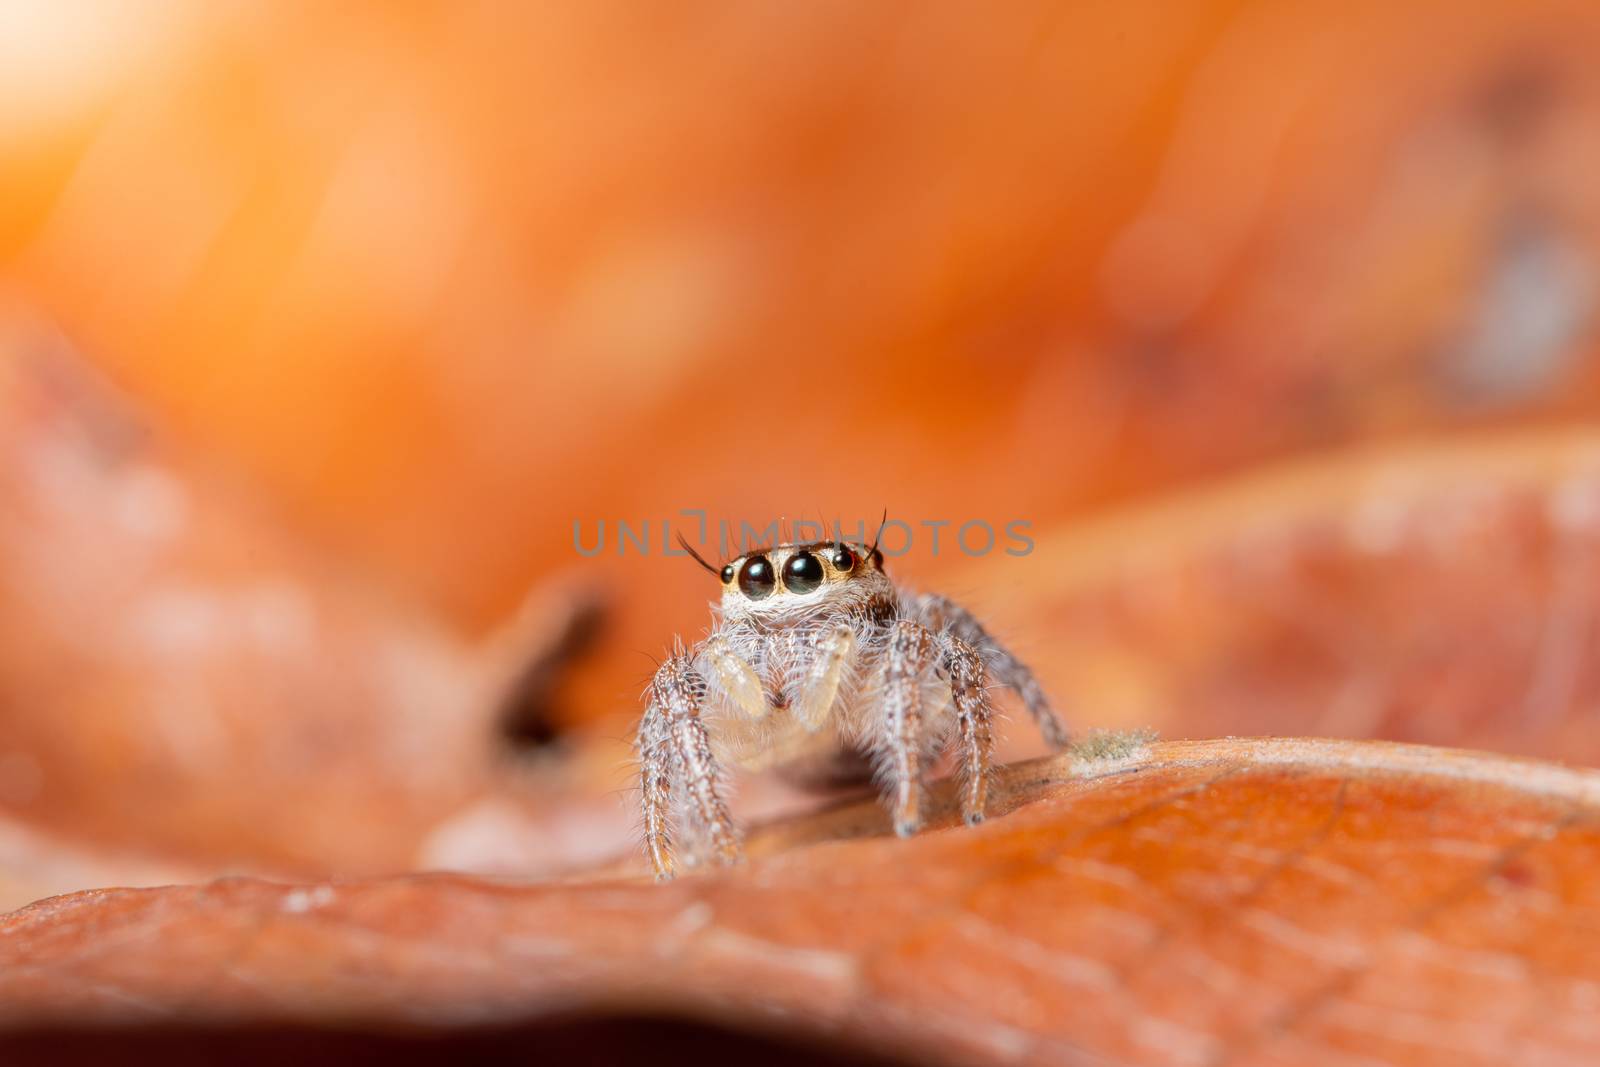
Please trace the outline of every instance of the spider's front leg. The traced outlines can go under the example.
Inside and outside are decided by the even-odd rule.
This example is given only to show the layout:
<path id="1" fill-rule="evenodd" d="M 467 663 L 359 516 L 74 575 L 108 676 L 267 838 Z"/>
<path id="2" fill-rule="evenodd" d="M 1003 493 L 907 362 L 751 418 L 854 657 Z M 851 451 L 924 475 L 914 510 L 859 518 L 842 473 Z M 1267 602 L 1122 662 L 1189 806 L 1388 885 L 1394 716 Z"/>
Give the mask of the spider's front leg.
<path id="1" fill-rule="evenodd" d="M 925 710 L 922 689 L 924 674 L 932 664 L 935 645 L 934 635 L 920 623 L 902 618 L 893 624 L 884 654 L 882 692 L 886 767 L 895 832 L 902 837 L 912 836 L 921 825 L 922 773 Z"/>
<path id="2" fill-rule="evenodd" d="M 989 774 L 992 757 L 993 738 L 992 731 L 993 708 L 987 693 L 987 674 L 984 659 L 978 651 L 959 637 L 947 633 L 940 635 L 939 672 L 950 684 L 961 744 L 963 773 L 962 810 L 964 821 L 970 826 L 985 819 Z"/>
<path id="3" fill-rule="evenodd" d="M 706 692 L 706 684 L 688 656 L 678 651 L 657 670 L 650 687 L 651 701 L 640 727 L 641 782 L 645 815 L 646 846 L 658 878 L 670 878 L 673 873 L 669 820 L 673 770 L 677 773 L 687 794 L 687 803 L 712 843 L 715 860 L 728 865 L 739 860 L 741 852 L 738 831 L 718 789 L 719 771 L 700 711 Z"/>
<path id="4" fill-rule="evenodd" d="M 671 878 L 673 869 L 671 850 L 671 782 L 672 760 L 663 717 L 653 701 L 641 722 L 637 742 L 646 850 L 658 880 Z"/>
<path id="5" fill-rule="evenodd" d="M 882 687 L 885 721 L 885 746 L 895 829 L 902 838 L 914 834 L 921 824 L 922 758 L 929 747 L 929 728 L 939 729 L 937 716 L 943 709 L 925 707 L 923 682 L 930 667 L 949 684 L 960 742 L 963 779 L 961 806 L 964 821 L 972 826 L 985 818 L 993 744 L 993 707 L 987 692 L 987 667 L 984 655 L 964 639 L 949 632 L 935 633 L 918 621 L 904 619 L 895 623 L 885 652 Z"/>

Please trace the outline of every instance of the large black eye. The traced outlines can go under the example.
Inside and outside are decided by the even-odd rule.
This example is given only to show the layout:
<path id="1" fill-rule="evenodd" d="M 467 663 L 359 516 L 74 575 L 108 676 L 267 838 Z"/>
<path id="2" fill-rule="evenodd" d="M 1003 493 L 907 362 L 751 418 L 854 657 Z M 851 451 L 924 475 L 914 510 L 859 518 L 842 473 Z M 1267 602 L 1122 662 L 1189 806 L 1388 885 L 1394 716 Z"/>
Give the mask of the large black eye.
<path id="1" fill-rule="evenodd" d="M 808 593 L 818 588 L 823 578 L 823 570 L 821 562 L 809 552 L 802 552 L 791 557 L 785 565 L 784 582 L 786 589 L 791 592 L 801 594 Z"/>
<path id="2" fill-rule="evenodd" d="M 731 563 L 726 565 L 722 568 L 720 576 L 721 580 L 724 584 L 730 583 L 733 579 L 735 574 L 735 568 Z"/>
<path id="3" fill-rule="evenodd" d="M 849 573 L 855 568 L 857 561 L 855 553 L 847 546 L 843 544 L 837 544 L 831 549 L 829 558 L 833 567 L 840 572 Z"/>
<path id="4" fill-rule="evenodd" d="M 739 588 L 748 599 L 763 599 L 772 593 L 776 584 L 774 572 L 770 561 L 764 556 L 755 556 L 748 559 L 741 567 L 738 578 Z"/>

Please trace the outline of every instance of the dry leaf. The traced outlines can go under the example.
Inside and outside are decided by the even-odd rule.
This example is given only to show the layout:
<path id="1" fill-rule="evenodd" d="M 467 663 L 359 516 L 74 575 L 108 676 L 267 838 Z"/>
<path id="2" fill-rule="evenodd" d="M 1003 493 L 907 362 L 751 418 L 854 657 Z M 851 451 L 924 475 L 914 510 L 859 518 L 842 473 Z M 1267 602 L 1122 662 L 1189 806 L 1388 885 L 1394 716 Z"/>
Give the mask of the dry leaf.
<path id="1" fill-rule="evenodd" d="M 549 870 L 613 852 L 630 830 L 623 806 L 569 784 L 587 777 L 583 758 L 532 775 L 513 764 L 501 733 L 506 699 L 546 684 L 542 648 L 562 643 L 563 620 L 587 585 L 571 581 L 546 585 L 498 641 L 475 645 L 307 539 L 224 471 L 150 427 L 123 398 L 42 333 L 0 318 L 0 739 L 0 807 L 68 853 L 102 850 L 106 866 L 131 882 L 163 868 L 291 873 L 306 877 L 404 870 L 429 862 L 482 869 Z M 0 879 L 0 904 L 23 904 L 5 885 L 36 885 L 44 873 L 23 871 Z"/>
<path id="2" fill-rule="evenodd" d="M 1591 179 L 1600 90 L 1600 8 L 1580 2 L 1362 3 L 1338 9 L 1211 0 L 1174 5 L 1011 3 L 1003 8 L 708 4 L 638 18 L 626 4 L 585 4 L 560 12 L 385 4 L 330 16 L 320 7 L 188 3 L 151 22 L 134 9 L 92 21 L 55 6 L 36 15 L 53 47 L 12 65 L 1 101 L 0 267 L 31 300 L 186 435 L 231 458 L 400 586 L 481 625 L 510 611 L 531 578 L 572 562 L 571 521 L 669 519 L 686 507 L 757 522 L 818 507 L 852 522 L 888 505 L 910 519 L 1058 520 L 1104 502 L 1332 444 L 1496 418 L 1590 417 L 1600 407 L 1591 290 L 1600 254 L 1600 184 Z M 655 646 L 694 582 L 663 577 L 659 560 L 595 561 L 641 599 L 613 651 Z M 729 384 L 822 360 L 850 367 L 848 391 L 823 387 L 820 373 L 784 393 L 780 433 L 770 404 L 727 402 Z M 809 465 L 802 500 L 794 479 L 749 476 L 791 467 L 797 440 L 827 441 L 833 461 Z M 590 693 L 595 717 L 609 714 L 620 684 Z"/>
<path id="3" fill-rule="evenodd" d="M 748 1030 L 788 1030 L 928 1062 L 1194 1064 L 1577 1064 L 1599 1057 L 1600 909 L 1600 774 L 1504 758 L 1379 743 L 1259 740 L 1161 744 L 1097 762 L 1064 757 L 1007 768 L 997 816 L 977 829 L 941 828 L 905 842 L 889 836 L 879 806 L 869 801 L 771 827 L 755 836 L 748 866 L 660 885 L 614 880 L 523 887 L 448 876 L 290 886 L 243 880 L 158 889 L 93 891 L 38 903 L 0 924 L 0 1012 L 9 1028 L 105 1025 L 473 1028 L 578 1011 L 634 1016 L 668 1012 Z"/>
<path id="4" fill-rule="evenodd" d="M 975 590 L 1006 622 L 1005 634 L 1031 656 L 1069 718 L 1110 727 L 1156 727 L 1166 736 L 1286 734 L 1403 740 L 1600 764 L 1600 735 L 1593 715 L 1600 695 L 1600 436 L 1586 430 L 1495 434 L 1404 448 L 1376 448 L 1269 469 L 1226 485 L 1050 531 L 1026 559 L 983 560 L 948 576 L 951 587 Z"/>

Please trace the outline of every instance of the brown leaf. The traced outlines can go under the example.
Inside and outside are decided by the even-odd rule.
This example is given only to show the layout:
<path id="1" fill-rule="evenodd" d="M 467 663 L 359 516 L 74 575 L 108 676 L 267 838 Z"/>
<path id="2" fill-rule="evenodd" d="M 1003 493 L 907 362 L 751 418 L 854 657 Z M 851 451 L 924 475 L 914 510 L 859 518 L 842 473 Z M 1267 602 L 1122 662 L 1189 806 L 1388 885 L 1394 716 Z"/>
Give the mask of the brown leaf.
<path id="1" fill-rule="evenodd" d="M 1165 736 L 1285 734 L 1393 739 L 1600 764 L 1600 735 L 1594 713 L 1600 697 L 1600 436 L 1584 429 L 1496 434 L 1402 448 L 1390 446 L 1278 466 L 1218 487 L 1165 498 L 1149 506 L 1045 531 L 1027 558 L 989 558 L 947 575 L 949 587 L 968 590 L 1005 625 L 1002 632 L 1030 657 L 1071 721 L 1111 727 L 1155 727 Z"/>
<path id="2" fill-rule="evenodd" d="M 109 845 L 91 848 L 47 834 L 35 826 L 7 817 L 0 817 L 0 908 L 10 908 L 51 895 L 67 892 L 89 886 L 114 885 L 146 885 L 199 880 L 215 872 L 210 867 L 154 858 Z"/>
<path id="3" fill-rule="evenodd" d="M 162 889 L 97 891 L 48 900 L 10 915 L 0 925 L 0 1015 L 8 1025 L 196 1023 L 472 1027 L 570 1011 L 669 1012 L 751 1028 L 781 1026 L 892 1050 L 918 1061 L 1136 1064 L 1579 1063 L 1600 1055 L 1595 994 L 1599 977 L 1600 774 L 1502 758 L 1381 743 L 1279 740 L 1160 744 L 1113 760 L 1059 758 L 1008 767 L 999 796 L 1006 813 L 973 830 L 943 827 L 906 842 L 889 837 L 878 805 L 864 801 L 756 833 L 748 866 L 659 886 L 624 879 L 523 887 L 445 876 L 294 886 L 239 880 Z"/>
<path id="4" fill-rule="evenodd" d="M 1502 415 L 1532 418 L 1600 410 L 1590 285 L 1600 248 L 1600 184 L 1592 180 L 1600 9 L 1586 3 L 1363 4 L 1329 20 L 1300 4 L 1073 5 L 1017 0 L 1000 8 L 712 4 L 636 21 L 605 5 L 562 14 L 382 5 L 330 19 L 319 7 L 184 8 L 156 26 L 127 13 L 92 35 L 68 15 L 39 16 L 59 51 L 9 70 L 0 194 L 0 256 L 27 295 L 196 440 L 238 461 L 400 583 L 481 622 L 509 611 L 530 577 L 571 561 L 571 520 L 665 518 L 701 506 L 739 522 L 820 506 L 850 522 L 886 504 L 915 519 L 1057 519 L 1102 502 L 1309 449 Z M 775 408 L 730 395 L 730 388 L 825 356 L 850 369 L 848 391 L 808 377 Z M 750 474 L 791 469 L 798 440 L 828 441 L 813 501 L 789 479 Z M 692 583 L 685 579 L 640 614 L 647 648 Z M 596 561 L 650 594 L 659 567 Z"/>
<path id="5" fill-rule="evenodd" d="M 274 509 L 204 458 L 150 426 L 131 405 L 46 332 L 0 313 L 0 757 L 0 811 L 40 829 L 52 850 L 103 849 L 115 880 L 134 881 L 168 867 L 324 876 L 408 869 L 427 862 L 546 871 L 613 851 L 628 832 L 621 806 L 567 788 L 566 772 L 523 775 L 505 758 L 499 721 L 508 693 L 527 704 L 555 671 L 541 649 L 564 644 L 567 614 L 589 586 L 574 580 L 546 583 L 501 640 L 479 646 L 375 584 L 356 567 L 298 534 Z M 0 880 L 0 905 L 22 904 L 9 886 L 62 884 L 25 871 Z M 118 860 L 129 852 L 163 859 Z"/>

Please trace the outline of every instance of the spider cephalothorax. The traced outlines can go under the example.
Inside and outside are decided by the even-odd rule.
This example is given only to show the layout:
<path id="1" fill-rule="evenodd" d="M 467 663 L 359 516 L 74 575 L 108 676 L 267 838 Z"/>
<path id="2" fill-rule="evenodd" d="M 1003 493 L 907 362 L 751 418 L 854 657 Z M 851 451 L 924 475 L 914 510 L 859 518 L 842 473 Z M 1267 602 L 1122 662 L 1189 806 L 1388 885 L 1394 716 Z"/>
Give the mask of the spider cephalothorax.
<path id="1" fill-rule="evenodd" d="M 647 851 L 659 877 L 671 877 L 673 828 L 684 825 L 707 842 L 712 859 L 731 863 L 739 856 L 739 834 L 722 798 L 722 767 L 779 768 L 804 775 L 833 777 L 840 766 L 864 762 L 886 783 L 896 831 L 906 837 L 919 829 L 924 769 L 953 746 L 964 776 L 962 810 L 968 824 L 983 820 L 992 743 L 989 678 L 1016 690 L 1050 744 L 1064 746 L 1067 736 L 1028 668 L 993 641 L 971 614 L 943 597 L 908 593 L 889 580 L 878 548 L 837 541 L 781 544 L 748 552 L 719 568 L 699 560 L 722 581 L 722 597 L 715 624 L 706 639 L 688 651 L 679 646 L 653 676 L 638 738 Z"/>

